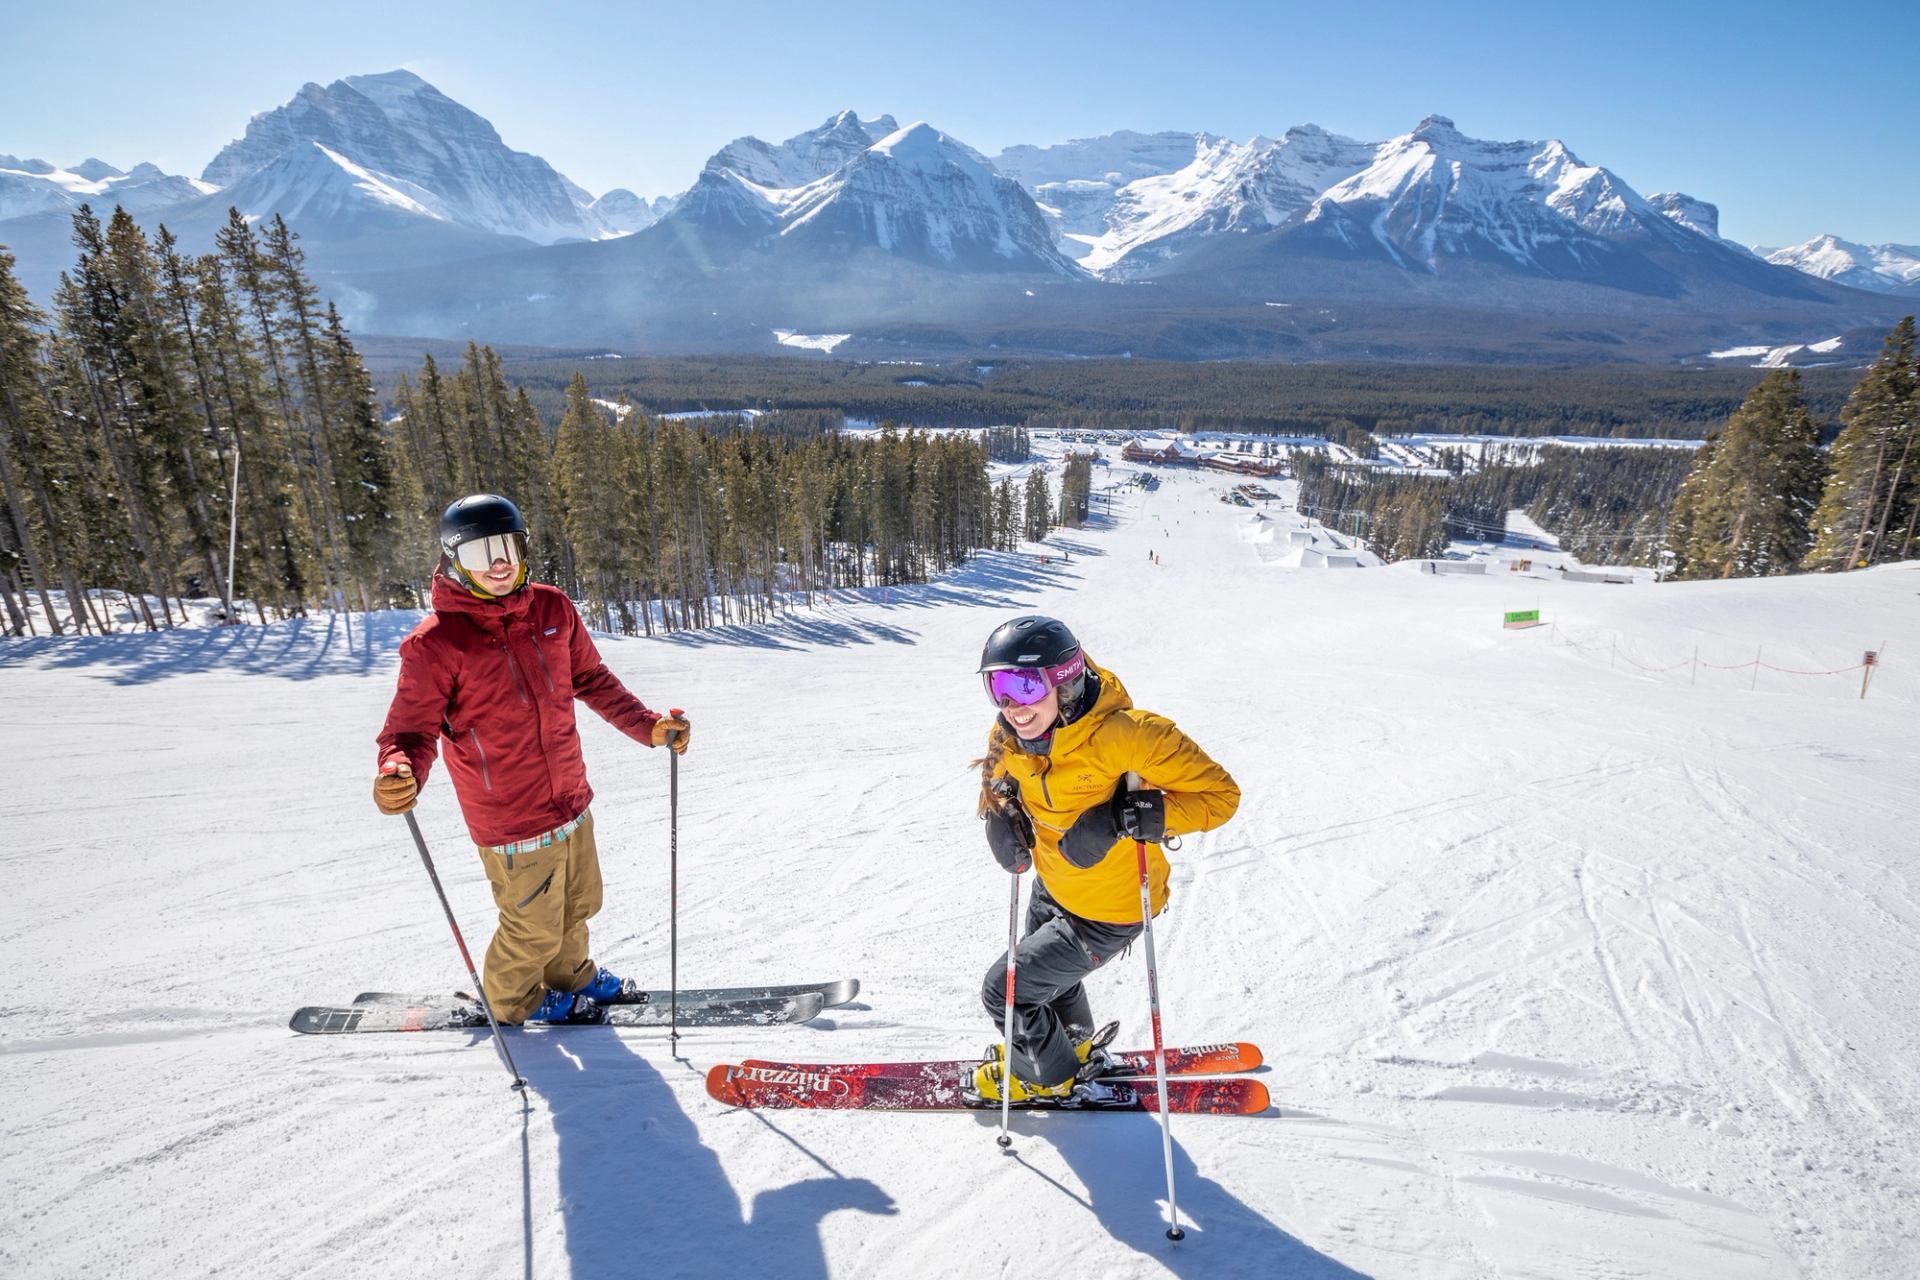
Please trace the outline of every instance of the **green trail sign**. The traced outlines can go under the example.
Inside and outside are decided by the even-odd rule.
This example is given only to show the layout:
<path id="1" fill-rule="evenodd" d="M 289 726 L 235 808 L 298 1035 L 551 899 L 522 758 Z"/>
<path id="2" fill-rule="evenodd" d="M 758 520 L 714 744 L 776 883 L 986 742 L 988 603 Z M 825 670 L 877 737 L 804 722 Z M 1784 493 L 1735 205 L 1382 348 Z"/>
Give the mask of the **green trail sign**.
<path id="1" fill-rule="evenodd" d="M 1538 608 L 1530 610 L 1505 612 L 1503 625 L 1505 629 L 1525 629 L 1541 625 Z"/>

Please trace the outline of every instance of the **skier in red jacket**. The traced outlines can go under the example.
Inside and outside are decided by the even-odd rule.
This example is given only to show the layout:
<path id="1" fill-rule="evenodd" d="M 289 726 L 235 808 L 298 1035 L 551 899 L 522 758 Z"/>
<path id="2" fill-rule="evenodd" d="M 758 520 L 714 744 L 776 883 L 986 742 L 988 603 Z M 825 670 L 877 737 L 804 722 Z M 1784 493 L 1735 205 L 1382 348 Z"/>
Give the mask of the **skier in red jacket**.
<path id="1" fill-rule="evenodd" d="M 528 582 L 526 523 L 513 502 L 483 493 L 449 505 L 439 525 L 443 557 L 433 580 L 433 612 L 402 642 L 397 690 L 379 738 L 375 800 L 382 812 L 394 816 L 412 808 L 444 738 L 448 774 L 491 883 L 500 921 L 486 955 L 483 979 L 487 999 L 500 1023 L 597 1020 L 597 1002 L 618 999 L 626 983 L 591 959 L 586 921 L 602 906 L 602 883 L 589 805 L 592 799 L 574 716 L 576 698 L 635 741 L 685 752 L 691 730 L 686 718 L 652 712 L 607 669 L 569 597 L 552 586 Z"/>

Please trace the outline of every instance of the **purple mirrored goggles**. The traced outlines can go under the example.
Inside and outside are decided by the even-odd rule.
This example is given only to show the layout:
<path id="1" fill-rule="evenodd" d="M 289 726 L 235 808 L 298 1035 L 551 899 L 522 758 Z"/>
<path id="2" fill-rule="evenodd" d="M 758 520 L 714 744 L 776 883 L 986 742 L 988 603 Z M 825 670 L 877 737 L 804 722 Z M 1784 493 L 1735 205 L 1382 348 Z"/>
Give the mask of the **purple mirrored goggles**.
<path id="1" fill-rule="evenodd" d="M 1051 667 L 997 669 L 983 674 L 983 682 L 995 706 L 1004 707 L 1011 703 L 1030 705 L 1043 700 L 1050 690 L 1067 684 L 1083 674 L 1085 667 L 1084 656 L 1077 652 L 1067 662 Z"/>

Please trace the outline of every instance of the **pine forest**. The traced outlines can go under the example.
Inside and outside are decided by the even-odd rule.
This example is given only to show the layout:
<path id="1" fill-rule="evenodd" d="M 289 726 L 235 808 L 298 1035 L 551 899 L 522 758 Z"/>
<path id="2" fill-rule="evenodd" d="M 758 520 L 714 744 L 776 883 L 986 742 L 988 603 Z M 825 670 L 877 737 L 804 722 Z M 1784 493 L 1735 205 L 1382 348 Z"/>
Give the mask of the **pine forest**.
<path id="1" fill-rule="evenodd" d="M 112 630 L 108 588 L 150 629 L 186 622 L 189 600 L 218 600 L 228 621 L 267 621 L 325 608 L 419 607 L 436 563 L 436 515 L 454 496 L 485 491 L 513 496 L 530 523 L 535 575 L 570 592 L 598 627 L 634 634 L 764 620 L 832 589 L 923 581 L 988 548 L 1008 550 L 1089 517 L 1096 454 L 1072 454 L 1054 483 L 1041 468 L 992 484 L 988 463 L 1029 460 L 1032 430 L 1207 427 L 1280 435 L 1309 429 L 1353 456 L 1294 450 L 1301 510 L 1393 560 L 1443 555 L 1451 542 L 1498 539 L 1510 509 L 1523 508 L 1587 563 L 1661 563 L 1681 578 L 1849 569 L 1913 556 L 1920 527 L 1919 374 L 1912 317 L 1898 325 L 1865 375 L 1769 370 L 1758 381 L 1686 384 L 1650 374 L 1609 408 L 1604 373 L 1514 370 L 1071 363 L 915 371 L 915 378 L 829 361 L 661 358 L 618 362 L 591 388 L 580 367 L 504 358 L 476 342 L 373 377 L 337 313 L 308 275 L 297 233 L 278 217 L 261 226 L 232 213 L 207 254 L 187 255 L 163 226 L 151 237 L 121 208 L 103 222 L 84 205 L 73 217 L 74 262 L 45 311 L 32 304 L 0 248 L 0 626 L 21 635 L 43 618 L 58 633 Z M 1387 428 L 1436 428 L 1512 437 L 1474 457 L 1443 450 L 1444 474 L 1372 466 Z M 1525 437 L 1553 433 L 1706 437 L 1702 448 L 1532 444 Z M 849 413 L 885 413 L 876 432 L 843 432 Z"/>

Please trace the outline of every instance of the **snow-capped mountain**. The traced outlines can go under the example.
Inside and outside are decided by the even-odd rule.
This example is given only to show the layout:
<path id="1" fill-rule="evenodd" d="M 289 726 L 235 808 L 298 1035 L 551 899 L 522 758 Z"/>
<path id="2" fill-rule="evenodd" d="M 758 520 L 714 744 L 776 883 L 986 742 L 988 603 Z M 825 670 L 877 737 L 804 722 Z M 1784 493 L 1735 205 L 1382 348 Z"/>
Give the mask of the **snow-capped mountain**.
<path id="1" fill-rule="evenodd" d="M 300 154 L 293 176 L 304 182 L 314 145 L 369 174 L 386 191 L 364 188 L 377 206 L 394 207 L 392 192 L 402 193 L 424 213 L 471 228 L 545 244 L 567 239 L 595 239 L 606 231 L 588 212 L 592 199 L 540 158 L 508 147 L 490 123 L 407 70 L 381 74 L 349 77 L 327 86 L 307 83 L 290 103 L 252 118 L 243 137 L 226 146 L 207 166 L 201 178 L 226 189 L 262 173 L 290 154 Z M 288 212 L 279 201 L 303 198 L 298 188 L 282 193 L 255 181 L 243 213 Z"/>
<path id="2" fill-rule="evenodd" d="M 376 211 L 447 222 L 455 221 L 439 194 L 401 177 L 362 166 L 321 142 L 310 141 L 289 147 L 258 169 L 249 171 L 221 192 L 224 200 L 245 212 L 263 210 L 281 215 L 306 236 L 321 236 L 353 229 L 355 222 Z"/>
<path id="3" fill-rule="evenodd" d="M 887 135 L 833 173 L 794 192 L 785 210 L 780 235 L 793 243 L 869 245 L 926 263 L 980 270 L 1042 270 L 1070 276 L 1078 272 L 1056 249 L 1044 218 L 1025 191 L 978 158 L 978 154 L 925 123 L 916 123 Z"/>
<path id="4" fill-rule="evenodd" d="M 1367 167 L 1335 184 L 1311 202 L 1302 225 L 1353 247 L 1384 253 L 1400 266 L 1432 272 L 1450 257 L 1485 259 L 1548 275 L 1587 274 L 1605 266 L 1595 248 L 1610 239 L 1667 233 L 1678 227 L 1607 169 L 1585 164 L 1559 141 L 1497 143 L 1468 138 L 1446 117 L 1430 116 L 1411 132 L 1380 144 Z"/>
<path id="5" fill-rule="evenodd" d="M 1824 234 L 1799 245 L 1767 252 L 1763 255 L 1769 263 L 1789 267 L 1821 279 L 1879 293 L 1920 294 L 1920 246 L 1896 244 L 1865 245 Z"/>
<path id="6" fill-rule="evenodd" d="M 773 147 L 750 138 L 734 141 L 709 161 L 698 181 L 651 234 L 648 244 L 679 249 L 689 244 L 779 257 L 788 268 L 835 254 L 866 248 L 944 270 L 1041 273 L 1076 277 L 1080 272 L 1056 247 L 1045 217 L 1019 183 L 999 174 L 977 152 L 927 124 L 918 123 L 870 138 L 889 118 L 864 123 L 847 111 L 818 129 Z"/>
<path id="7" fill-rule="evenodd" d="M 865 122 L 854 111 L 843 111 L 817 128 L 796 135 L 776 145 L 751 136 L 736 139 L 707 160 L 706 171 L 729 171 L 755 186 L 778 189 L 796 188 L 827 176 L 900 128 L 890 114 Z"/>
<path id="8" fill-rule="evenodd" d="M 1308 125 L 1291 129 L 1279 141 L 1259 137 L 1244 145 L 1223 138 L 1201 143 L 1191 162 L 1173 173 L 1138 179 L 1119 189 L 1105 215 L 1106 232 L 1090 242 L 1082 265 L 1100 274 L 1137 276 L 1204 237 L 1226 233 L 1262 232 L 1278 228 L 1304 212 L 1322 191 L 1364 168 L 1373 156 L 1375 147 Z"/>
<path id="9" fill-rule="evenodd" d="M 340 293 L 352 324 L 388 333 L 558 342 L 627 340 L 709 350 L 762 348 L 778 331 L 1048 352 L 1316 358 L 1343 349 L 1441 359 L 1516 342 L 1533 358 L 1580 358 L 1580 350 L 1681 354 L 1885 325 L 1884 309 L 1847 285 L 1920 291 L 1920 254 L 1906 246 L 1859 247 L 1828 240 L 1790 252 L 1789 270 L 1720 239 L 1714 206 L 1673 192 L 1644 198 L 1607 168 L 1585 163 L 1560 142 L 1488 142 L 1467 137 L 1441 116 L 1384 143 L 1361 142 L 1309 125 L 1244 143 L 1205 133 L 1118 133 L 1045 147 L 1010 146 L 994 161 L 935 127 L 843 112 L 778 144 L 742 136 L 718 150 L 684 194 L 650 201 L 621 188 L 595 198 L 538 157 L 510 149 L 489 122 L 407 71 L 305 85 L 289 103 L 259 116 L 193 180 L 88 160 L 69 169 L 0 155 L 0 234 L 30 290 L 43 299 L 71 260 L 69 213 L 82 201 L 126 204 L 150 226 L 163 219 L 189 250 L 204 251 L 232 205 L 253 219 L 282 214 L 300 235 L 312 269 Z M 1375 308 L 1378 341 L 1353 322 L 1351 307 Z M 1101 280 L 1160 285 L 1159 289 L 1108 289 Z M 486 254 L 485 273 L 461 266 Z"/>
<path id="10" fill-rule="evenodd" d="M 1718 226 L 1719 211 L 1716 205 L 1682 193 L 1659 192 L 1646 197 L 1648 204 L 1673 221 L 1700 234 L 1716 240 L 1722 239 Z"/>
<path id="11" fill-rule="evenodd" d="M 588 211 L 602 232 L 602 238 L 613 238 L 631 234 L 653 225 L 673 207 L 673 197 L 659 197 L 649 201 L 624 188 L 613 188 L 588 205 Z"/>
<path id="12" fill-rule="evenodd" d="M 1008 147 L 992 160 L 995 168 L 1033 191 L 1050 184 L 1097 180 L 1117 189 L 1136 179 L 1176 171 L 1190 163 L 1200 148 L 1222 140 L 1212 134 L 1169 131 L 1146 134 L 1123 129 L 1113 133 L 1046 146 L 1020 145 Z"/>
<path id="13" fill-rule="evenodd" d="M 143 214 L 193 200 L 216 189 L 210 184 L 166 173 L 151 163 L 141 163 L 126 172 L 93 157 L 67 170 L 42 160 L 0 155 L 0 220 L 50 213 L 67 214 L 84 203 L 93 205 L 97 213 L 106 214 L 116 205 L 124 205 L 130 213 Z"/>
<path id="14" fill-rule="evenodd" d="M 1053 227 L 1060 250 L 1079 260 L 1091 253 L 1092 244 L 1108 230 L 1106 218 L 1118 192 L 1133 180 L 1171 173 L 1190 164 L 1199 150 L 1222 140 L 1211 135 L 1170 132 L 1147 134 L 1130 131 L 1122 131 L 1048 146 L 1017 145 L 1004 150 L 993 162 L 995 169 L 1017 180 L 1029 191 Z"/>

